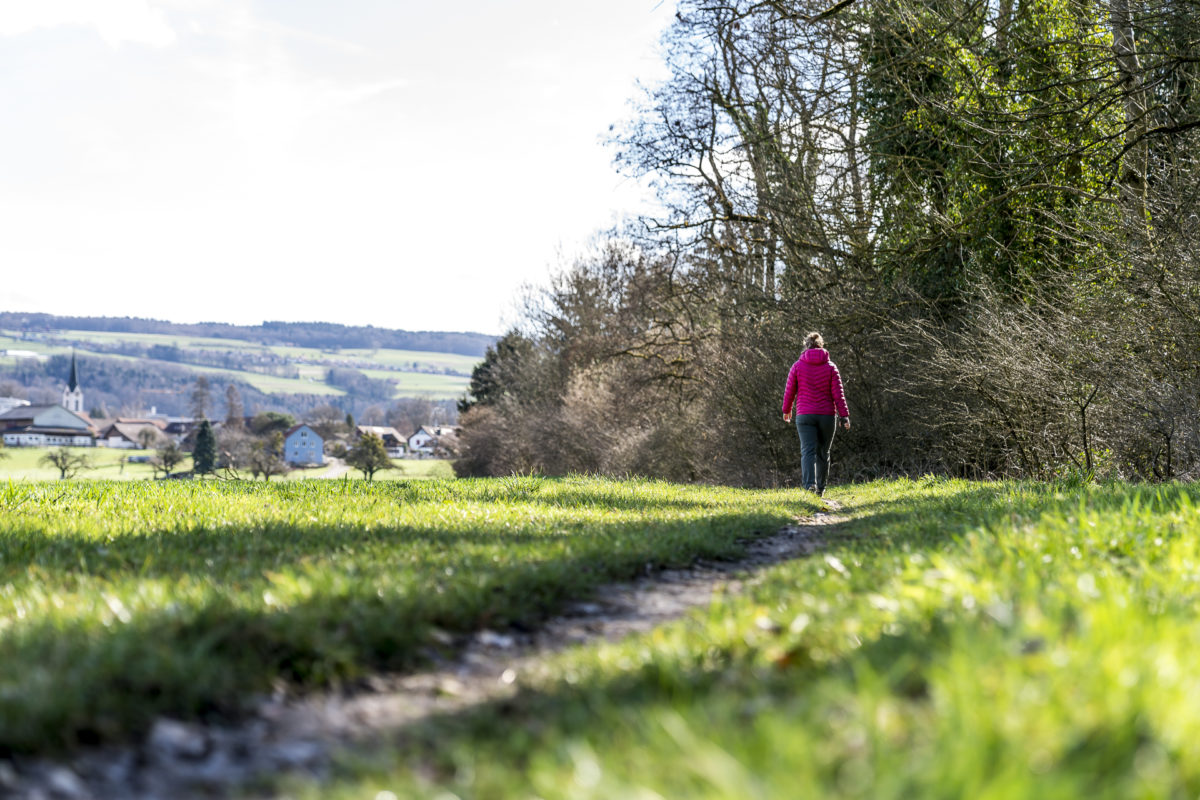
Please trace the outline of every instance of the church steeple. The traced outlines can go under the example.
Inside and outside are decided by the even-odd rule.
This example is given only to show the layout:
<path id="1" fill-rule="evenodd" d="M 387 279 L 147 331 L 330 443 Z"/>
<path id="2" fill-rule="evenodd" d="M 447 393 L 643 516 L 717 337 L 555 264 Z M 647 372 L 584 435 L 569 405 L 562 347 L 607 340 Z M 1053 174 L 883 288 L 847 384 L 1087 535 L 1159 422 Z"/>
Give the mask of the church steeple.
<path id="1" fill-rule="evenodd" d="M 78 413 L 83 413 L 83 393 L 79 386 L 77 366 L 75 352 L 72 351 L 71 365 L 67 388 L 63 391 L 62 406 L 71 411 Z"/>

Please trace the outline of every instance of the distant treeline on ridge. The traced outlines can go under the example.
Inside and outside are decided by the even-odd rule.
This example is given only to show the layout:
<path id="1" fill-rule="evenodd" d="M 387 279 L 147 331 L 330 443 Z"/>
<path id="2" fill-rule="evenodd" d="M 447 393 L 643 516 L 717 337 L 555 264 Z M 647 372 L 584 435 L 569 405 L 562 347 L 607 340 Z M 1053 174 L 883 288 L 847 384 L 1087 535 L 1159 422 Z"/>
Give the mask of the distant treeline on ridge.
<path id="1" fill-rule="evenodd" d="M 450 353 L 480 357 L 495 340 L 495 336 L 466 332 L 408 331 L 363 326 L 349 326 L 332 323 L 267 321 L 255 327 L 212 322 L 183 324 L 151 319 L 127 317 L 91 317 L 59 316 L 41 313 L 0 312 L 0 328 L 25 331 L 43 331 L 67 329 L 91 331 L 189 336 L 243 340 L 269 345 L 288 345 L 317 348 L 386 348 Z"/>

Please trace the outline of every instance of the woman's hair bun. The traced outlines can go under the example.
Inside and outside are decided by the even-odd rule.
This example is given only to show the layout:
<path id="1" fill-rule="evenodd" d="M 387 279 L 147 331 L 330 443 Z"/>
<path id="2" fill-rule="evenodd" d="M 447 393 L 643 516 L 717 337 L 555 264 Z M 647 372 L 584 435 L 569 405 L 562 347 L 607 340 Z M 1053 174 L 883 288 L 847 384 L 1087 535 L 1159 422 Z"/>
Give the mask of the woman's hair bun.
<path id="1" fill-rule="evenodd" d="M 821 348 L 825 346 L 823 338 L 819 332 L 811 332 L 806 335 L 805 342 L 806 349 Z"/>

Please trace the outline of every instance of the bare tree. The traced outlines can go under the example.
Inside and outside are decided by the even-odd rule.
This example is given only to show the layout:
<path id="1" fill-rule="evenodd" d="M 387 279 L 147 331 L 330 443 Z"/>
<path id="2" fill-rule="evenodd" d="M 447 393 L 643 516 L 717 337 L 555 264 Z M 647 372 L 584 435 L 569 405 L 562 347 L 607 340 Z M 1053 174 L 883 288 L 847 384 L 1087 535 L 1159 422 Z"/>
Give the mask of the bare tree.
<path id="1" fill-rule="evenodd" d="M 200 374 L 195 380 L 193 389 L 190 398 L 190 408 L 192 416 L 196 419 L 205 419 L 212 406 L 211 392 L 209 382 L 206 376 Z"/>
<path id="2" fill-rule="evenodd" d="M 159 431 L 150 427 L 145 427 L 138 432 L 137 437 L 139 443 L 142 449 L 153 449 L 163 437 Z"/>
<path id="3" fill-rule="evenodd" d="M 26 399 L 26 391 L 24 387 L 15 381 L 9 380 L 0 381 L 0 397 L 10 397 L 18 399 Z"/>
<path id="4" fill-rule="evenodd" d="M 226 414 L 224 428 L 239 429 L 244 427 L 244 407 L 241 395 L 236 385 L 232 384 L 227 385 L 226 394 Z"/>
<path id="5" fill-rule="evenodd" d="M 149 461 L 157 476 L 160 471 L 165 479 L 169 479 L 176 466 L 186 461 L 187 455 L 174 440 L 168 439 L 160 445 L 155 454 Z"/>
<path id="6" fill-rule="evenodd" d="M 75 451 L 69 448 L 61 447 L 49 451 L 42 456 L 39 463 L 58 470 L 60 474 L 60 480 L 66 480 L 76 477 L 80 472 L 92 468 L 92 462 L 89 454 Z"/>
<path id="7" fill-rule="evenodd" d="M 284 450 L 284 439 L 282 433 L 276 431 L 267 438 L 256 441 L 250 446 L 247 465 L 254 479 L 260 477 L 267 481 L 274 476 L 286 474 L 289 470 L 287 463 L 283 460 Z"/>

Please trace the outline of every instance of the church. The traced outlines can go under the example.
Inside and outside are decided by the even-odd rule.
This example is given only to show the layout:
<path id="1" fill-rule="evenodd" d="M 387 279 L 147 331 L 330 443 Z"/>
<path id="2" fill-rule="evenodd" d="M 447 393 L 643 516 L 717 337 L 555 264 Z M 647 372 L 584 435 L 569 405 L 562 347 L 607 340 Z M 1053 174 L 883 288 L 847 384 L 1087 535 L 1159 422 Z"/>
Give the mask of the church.
<path id="1" fill-rule="evenodd" d="M 83 393 L 79 383 L 76 356 L 72 353 L 70 372 L 60 405 L 21 405 L 0 414 L 0 433 L 6 446 L 26 446 L 45 447 L 50 446 L 95 447 L 97 432 L 95 424 L 83 411 Z"/>

